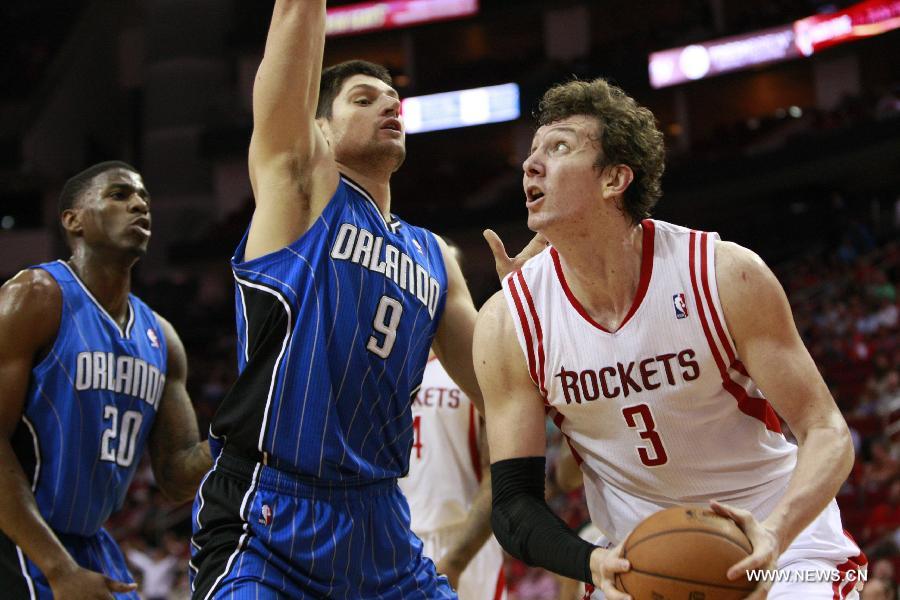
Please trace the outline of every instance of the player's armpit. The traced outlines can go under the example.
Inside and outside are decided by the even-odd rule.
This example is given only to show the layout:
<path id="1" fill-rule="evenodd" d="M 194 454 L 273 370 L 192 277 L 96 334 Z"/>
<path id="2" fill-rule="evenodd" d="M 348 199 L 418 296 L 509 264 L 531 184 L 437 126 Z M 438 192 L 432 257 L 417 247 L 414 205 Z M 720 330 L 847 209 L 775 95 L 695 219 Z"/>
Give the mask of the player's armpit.
<path id="1" fill-rule="evenodd" d="M 275 5 L 263 59 L 258 70 L 253 93 L 254 131 L 251 139 L 248 163 L 256 207 L 243 259 L 249 260 L 280 249 L 300 237 L 316 219 L 336 189 L 339 175 L 325 137 L 315 120 L 322 66 L 325 30 L 325 0 L 278 0 Z"/>
<path id="2" fill-rule="evenodd" d="M 187 359 L 183 344 L 171 324 L 157 315 L 165 337 L 168 351 L 166 384 L 153 427 L 150 434 L 148 446 L 154 475 L 162 491 L 171 499 L 177 501 L 187 500 L 193 497 L 203 476 L 212 466 L 208 442 L 200 442 L 196 415 L 186 389 L 187 369 Z"/>

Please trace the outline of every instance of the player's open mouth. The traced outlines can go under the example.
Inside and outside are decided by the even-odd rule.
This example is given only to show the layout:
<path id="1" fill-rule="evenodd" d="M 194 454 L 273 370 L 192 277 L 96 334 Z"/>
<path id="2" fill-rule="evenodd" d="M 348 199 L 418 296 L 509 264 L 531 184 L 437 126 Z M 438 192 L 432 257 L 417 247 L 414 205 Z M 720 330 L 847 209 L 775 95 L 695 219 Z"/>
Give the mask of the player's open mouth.
<path id="1" fill-rule="evenodd" d="M 526 189 L 526 198 L 528 203 L 538 202 L 537 201 L 544 197 L 544 192 L 535 186 L 531 186 Z"/>
<path id="2" fill-rule="evenodd" d="M 402 131 L 402 127 L 400 121 L 397 119 L 389 119 L 381 125 L 381 129 L 385 129 L 400 132 Z"/>
<path id="3" fill-rule="evenodd" d="M 143 233 L 148 236 L 151 234 L 150 227 L 150 223 L 149 219 L 145 218 L 140 218 L 132 222 L 130 226 L 139 230 Z"/>

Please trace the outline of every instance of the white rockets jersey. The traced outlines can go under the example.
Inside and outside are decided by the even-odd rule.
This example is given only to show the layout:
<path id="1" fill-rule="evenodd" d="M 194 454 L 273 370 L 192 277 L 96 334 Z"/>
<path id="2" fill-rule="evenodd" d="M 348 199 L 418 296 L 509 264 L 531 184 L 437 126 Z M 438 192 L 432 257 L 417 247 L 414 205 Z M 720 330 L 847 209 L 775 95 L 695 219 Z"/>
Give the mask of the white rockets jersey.
<path id="1" fill-rule="evenodd" d="M 481 481 L 481 456 L 484 432 L 480 417 L 471 401 L 453 381 L 436 358 L 431 358 L 425 369 L 421 386 L 413 401 L 412 407 L 414 438 L 408 476 L 398 481 L 410 507 L 412 529 L 418 536 L 459 523 L 464 520 Z"/>
<path id="2" fill-rule="evenodd" d="M 610 333 L 593 321 L 568 288 L 557 251 L 550 247 L 503 280 L 503 289 L 533 381 L 546 402 L 548 414 L 566 436 L 585 475 L 586 496 L 592 521 L 617 544 L 639 521 L 662 508 L 717 499 L 747 509 L 762 519 L 783 494 L 796 461 L 797 448 L 782 435 L 779 419 L 747 373 L 738 356 L 725 323 L 716 285 L 714 251 L 718 234 L 695 231 L 660 221 L 642 221 L 644 249 L 638 290 L 631 309 L 618 330 Z"/>

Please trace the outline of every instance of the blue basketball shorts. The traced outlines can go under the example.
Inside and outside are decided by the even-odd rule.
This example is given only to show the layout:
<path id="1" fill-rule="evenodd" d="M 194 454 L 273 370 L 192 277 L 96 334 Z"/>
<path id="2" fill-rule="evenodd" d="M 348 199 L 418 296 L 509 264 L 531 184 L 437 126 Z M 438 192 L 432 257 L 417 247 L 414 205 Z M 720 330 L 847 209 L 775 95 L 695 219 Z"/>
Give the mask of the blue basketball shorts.
<path id="1" fill-rule="evenodd" d="M 190 567 L 193 598 L 202 600 L 221 599 L 334 599 L 429 600 L 458 598 L 445 577 L 437 575 L 433 562 L 422 555 L 422 543 L 410 530 L 409 507 L 394 479 L 355 486 L 332 485 L 320 480 L 312 481 L 224 452 L 201 484 L 193 509 L 192 557 Z"/>
<path id="2" fill-rule="evenodd" d="M 1 597 L 11 599 L 52 600 L 53 596 L 48 582 L 44 575 L 6 535 L 0 533 L 0 584 L 2 588 Z M 105 530 L 101 529 L 93 536 L 85 537 L 76 535 L 57 533 L 57 536 L 78 565 L 87 569 L 102 573 L 113 579 L 127 583 L 134 581 L 128 570 L 122 553 L 117 544 Z M 138 593 L 114 593 L 115 598 L 122 600 L 139 600 Z"/>

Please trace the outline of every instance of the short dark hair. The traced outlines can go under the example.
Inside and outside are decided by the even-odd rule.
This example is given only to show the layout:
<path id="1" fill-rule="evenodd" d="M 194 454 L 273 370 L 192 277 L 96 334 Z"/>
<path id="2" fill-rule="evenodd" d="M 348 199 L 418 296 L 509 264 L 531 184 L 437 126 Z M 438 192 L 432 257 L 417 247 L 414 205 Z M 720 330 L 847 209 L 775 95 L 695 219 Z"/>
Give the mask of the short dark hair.
<path id="1" fill-rule="evenodd" d="M 638 104 L 620 88 L 599 77 L 591 81 L 575 80 L 554 86 L 546 92 L 540 102 L 537 114 L 538 122 L 543 126 L 576 115 L 583 115 L 597 118 L 600 124 L 600 140 L 602 149 L 596 165 L 600 167 L 610 164 L 624 164 L 629 166 L 634 174 L 634 179 L 624 194 L 623 209 L 635 224 L 648 217 L 662 194 L 661 181 L 665 166 L 664 138 L 657 126 L 655 117 L 649 109 Z"/>
<path id="2" fill-rule="evenodd" d="M 388 70 L 383 66 L 363 60 L 351 60 L 325 68 L 321 76 L 318 103 L 316 113 L 316 118 L 323 118 L 330 119 L 333 112 L 333 102 L 339 93 L 345 81 L 355 75 L 366 75 L 376 78 L 393 87 L 393 80 Z"/>
<path id="3" fill-rule="evenodd" d="M 90 186 L 94 178 L 110 170 L 122 169 L 138 174 L 140 173 L 136 168 L 122 161 L 106 161 L 91 166 L 68 179 L 64 185 L 59 197 L 58 209 L 60 215 L 66 210 L 73 208 L 77 203 L 80 197 Z"/>

